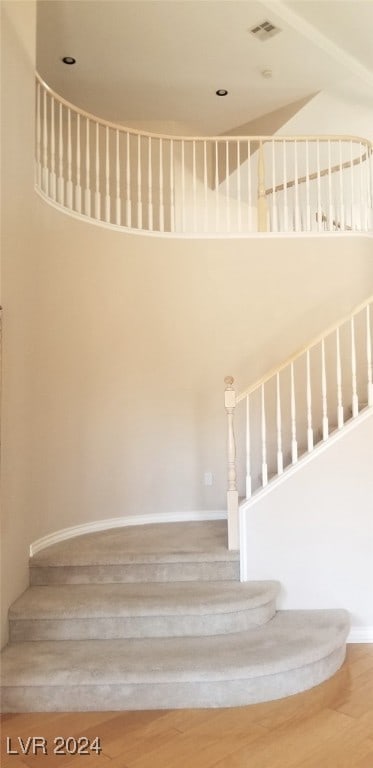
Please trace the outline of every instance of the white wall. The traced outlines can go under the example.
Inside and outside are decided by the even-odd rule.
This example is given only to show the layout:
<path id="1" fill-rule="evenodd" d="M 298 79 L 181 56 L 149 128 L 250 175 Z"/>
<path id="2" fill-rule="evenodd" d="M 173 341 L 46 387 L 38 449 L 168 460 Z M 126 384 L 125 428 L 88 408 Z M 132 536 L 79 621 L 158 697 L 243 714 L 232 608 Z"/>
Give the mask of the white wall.
<path id="1" fill-rule="evenodd" d="M 343 607 L 350 611 L 352 626 L 357 630 L 365 628 L 367 639 L 373 640 L 373 601 L 372 596 L 373 574 L 373 474 L 372 470 L 373 416 L 372 410 L 369 417 L 303 467 L 289 480 L 276 487 L 246 512 L 247 579 L 277 579 L 281 584 L 279 607 L 285 609 Z"/>
<path id="2" fill-rule="evenodd" d="M 349 99 L 335 92 L 327 91 L 322 91 L 312 99 L 295 115 L 277 131 L 275 135 L 312 135 L 329 134 L 357 136 L 363 138 L 373 140 L 373 107 L 353 101 L 353 98 Z"/>

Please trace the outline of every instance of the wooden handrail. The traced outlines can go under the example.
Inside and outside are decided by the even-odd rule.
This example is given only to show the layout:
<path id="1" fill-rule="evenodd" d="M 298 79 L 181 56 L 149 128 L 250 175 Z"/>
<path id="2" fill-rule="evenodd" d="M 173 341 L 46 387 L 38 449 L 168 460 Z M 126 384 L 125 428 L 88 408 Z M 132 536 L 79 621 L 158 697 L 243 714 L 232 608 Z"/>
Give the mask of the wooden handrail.
<path id="1" fill-rule="evenodd" d="M 270 380 L 275 375 L 280 372 L 293 363 L 306 352 L 318 344 L 324 339 L 343 325 L 369 305 L 373 303 L 373 294 L 367 300 L 358 305 L 350 312 L 340 320 L 335 323 L 322 333 L 317 336 L 309 343 L 303 347 L 281 364 L 273 368 L 270 372 L 266 374 L 236 396 L 236 403 L 239 402 Z"/>
<path id="2" fill-rule="evenodd" d="M 354 166 L 359 165 L 363 162 L 368 159 L 368 152 L 365 152 L 364 154 L 353 160 L 345 161 L 344 163 L 329 167 L 318 172 L 314 172 L 306 176 L 299 177 L 297 180 L 292 180 L 284 184 L 280 184 L 270 188 L 266 189 L 265 193 L 266 197 L 274 192 L 279 192 L 285 189 L 289 189 L 296 185 L 304 184 L 308 181 L 312 181 L 336 172 L 341 171 Z"/>

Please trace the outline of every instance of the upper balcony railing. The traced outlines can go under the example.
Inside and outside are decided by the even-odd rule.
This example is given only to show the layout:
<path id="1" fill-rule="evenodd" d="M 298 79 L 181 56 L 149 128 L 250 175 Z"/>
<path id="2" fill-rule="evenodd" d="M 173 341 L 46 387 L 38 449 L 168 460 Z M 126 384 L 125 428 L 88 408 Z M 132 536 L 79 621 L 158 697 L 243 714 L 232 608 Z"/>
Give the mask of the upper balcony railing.
<path id="1" fill-rule="evenodd" d="M 365 232 L 373 230 L 373 143 L 367 140 L 348 136 L 265 136 L 245 137 L 227 136 L 196 138 L 159 135 L 129 129 L 98 118 L 74 106 L 53 92 L 37 74 L 36 87 L 36 188 L 49 201 L 69 212 L 106 226 L 135 231 L 189 235 L 242 235 L 259 232 L 293 232 L 354 231 Z"/>

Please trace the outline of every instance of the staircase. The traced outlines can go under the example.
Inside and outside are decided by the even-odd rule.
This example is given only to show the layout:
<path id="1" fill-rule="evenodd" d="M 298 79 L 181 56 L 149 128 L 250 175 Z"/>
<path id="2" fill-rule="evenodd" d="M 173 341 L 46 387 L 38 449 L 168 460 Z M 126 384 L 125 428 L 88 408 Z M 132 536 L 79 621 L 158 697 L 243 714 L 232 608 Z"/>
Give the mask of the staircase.
<path id="1" fill-rule="evenodd" d="M 239 583 L 239 554 L 226 549 L 226 521 L 173 523 L 125 528 L 84 535 L 49 546 L 30 560 L 30 587 L 10 608 L 10 643 L 3 652 L 2 673 L 3 712 L 111 710 L 238 706 L 282 697 L 313 687 L 331 676 L 343 662 L 350 619 L 344 610 L 276 611 L 275 602 L 280 586 L 274 581 Z"/>
<path id="2" fill-rule="evenodd" d="M 344 434 L 354 420 L 368 415 L 373 407 L 372 320 L 373 297 L 371 296 L 348 315 L 316 338 L 311 343 L 252 385 L 237 395 L 233 387 L 234 377 L 226 376 L 225 405 L 228 420 L 227 427 L 228 456 L 227 461 L 228 488 L 227 497 L 229 549 L 238 549 L 245 555 L 245 547 L 242 536 L 248 512 L 266 494 L 271 492 L 277 484 L 288 480 L 318 453 Z M 243 559 L 241 565 L 241 579 L 245 579 Z"/>

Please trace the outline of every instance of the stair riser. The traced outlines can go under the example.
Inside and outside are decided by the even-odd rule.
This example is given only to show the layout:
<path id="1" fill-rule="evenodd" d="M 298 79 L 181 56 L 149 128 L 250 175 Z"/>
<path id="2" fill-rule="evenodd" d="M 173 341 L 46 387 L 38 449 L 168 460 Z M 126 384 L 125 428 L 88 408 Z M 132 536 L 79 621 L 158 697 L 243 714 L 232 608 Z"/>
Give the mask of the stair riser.
<path id="1" fill-rule="evenodd" d="M 271 602 L 257 608 L 228 613 L 212 614 L 201 616 L 196 615 L 172 616 L 158 616 L 123 618 L 77 618 L 54 620 L 10 620 L 10 639 L 11 643 L 45 640 L 70 640 L 160 637 L 202 636 L 232 633 L 242 631 L 265 624 L 275 615 L 275 603 Z"/>
<path id="2" fill-rule="evenodd" d="M 139 684 L 68 686 L 54 686 L 51 679 L 51 686 L 4 687 L 2 712 L 7 713 L 28 712 L 97 711 L 142 710 L 181 708 L 209 708 L 233 706 L 242 706 L 277 699 L 309 689 L 328 679 L 339 669 L 345 659 L 345 645 L 342 645 L 325 658 L 297 669 L 266 676 L 229 681 L 196 682 L 152 683 L 150 675 L 148 684 Z"/>
<path id="3" fill-rule="evenodd" d="M 62 584 L 121 583 L 132 583 L 182 581 L 221 581 L 240 580 L 240 567 L 238 561 L 224 561 L 218 562 L 212 561 L 208 562 L 154 563 L 118 565 L 72 566 L 47 567 L 37 566 L 30 567 L 30 586 L 40 586 Z"/>

